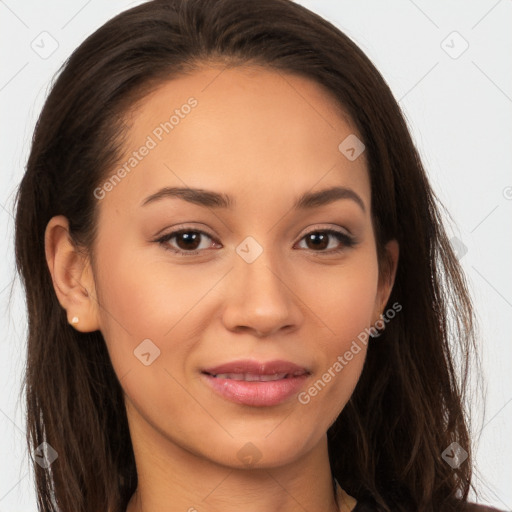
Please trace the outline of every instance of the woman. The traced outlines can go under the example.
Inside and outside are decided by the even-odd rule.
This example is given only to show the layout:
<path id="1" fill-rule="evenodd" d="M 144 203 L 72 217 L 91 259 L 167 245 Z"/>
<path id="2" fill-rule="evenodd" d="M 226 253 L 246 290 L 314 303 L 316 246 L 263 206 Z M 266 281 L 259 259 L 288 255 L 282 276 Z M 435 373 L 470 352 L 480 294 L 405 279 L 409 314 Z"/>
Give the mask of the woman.
<path id="1" fill-rule="evenodd" d="M 26 379 L 29 447 L 37 454 L 35 467 L 39 510 L 134 512 L 225 510 L 419 511 L 486 510 L 466 503 L 471 484 L 471 453 L 463 401 L 467 361 L 473 347 L 473 312 L 465 281 L 444 230 L 433 193 L 397 103 L 380 74 L 354 43 L 327 21 L 288 0 L 154 0 L 120 14 L 91 35 L 70 57 L 49 95 L 37 125 L 26 172 L 17 197 L 16 256 L 27 294 L 29 331 Z M 454 326 L 464 361 L 454 361 L 449 345 Z M 454 364 L 462 366 L 462 383 L 457 379 Z"/>

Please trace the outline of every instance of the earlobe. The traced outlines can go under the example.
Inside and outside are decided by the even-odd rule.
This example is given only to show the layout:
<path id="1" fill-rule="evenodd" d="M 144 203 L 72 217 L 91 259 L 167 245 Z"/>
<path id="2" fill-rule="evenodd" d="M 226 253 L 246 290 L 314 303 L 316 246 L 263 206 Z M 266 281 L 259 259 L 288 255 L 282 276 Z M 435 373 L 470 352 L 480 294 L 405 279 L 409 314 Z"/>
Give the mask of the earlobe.
<path id="1" fill-rule="evenodd" d="M 45 232 L 45 253 L 55 292 L 62 307 L 66 310 L 69 323 L 76 329 L 83 332 L 91 332 L 99 329 L 98 305 L 95 291 L 94 278 L 88 258 L 76 248 L 69 234 L 69 224 L 66 217 L 60 215 L 52 218 L 47 225 Z"/>

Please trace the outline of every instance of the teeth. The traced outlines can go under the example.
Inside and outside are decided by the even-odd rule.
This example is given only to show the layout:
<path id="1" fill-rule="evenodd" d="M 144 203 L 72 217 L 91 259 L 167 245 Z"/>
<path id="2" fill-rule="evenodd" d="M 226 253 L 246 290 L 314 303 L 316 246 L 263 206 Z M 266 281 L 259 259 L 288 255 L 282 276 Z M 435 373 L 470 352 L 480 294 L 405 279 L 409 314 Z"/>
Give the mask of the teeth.
<path id="1" fill-rule="evenodd" d="M 247 380 L 271 381 L 276 380 L 280 380 L 285 378 L 287 374 L 285 373 L 280 373 L 282 374 L 266 375 L 258 375 L 260 376 L 252 375 L 254 376 L 247 375 L 248 379 Z"/>
<path id="2" fill-rule="evenodd" d="M 242 374 L 230 374 L 224 373 L 226 374 L 218 374 L 214 376 L 217 378 L 225 379 L 240 380 L 244 380 L 244 375 Z"/>
<path id="3" fill-rule="evenodd" d="M 286 373 L 282 373 L 269 375 L 260 375 L 245 373 L 243 374 L 226 373 L 214 375 L 214 377 L 222 379 L 229 379 L 241 381 L 262 381 L 262 382 L 279 380 L 284 379 L 287 375 Z"/>

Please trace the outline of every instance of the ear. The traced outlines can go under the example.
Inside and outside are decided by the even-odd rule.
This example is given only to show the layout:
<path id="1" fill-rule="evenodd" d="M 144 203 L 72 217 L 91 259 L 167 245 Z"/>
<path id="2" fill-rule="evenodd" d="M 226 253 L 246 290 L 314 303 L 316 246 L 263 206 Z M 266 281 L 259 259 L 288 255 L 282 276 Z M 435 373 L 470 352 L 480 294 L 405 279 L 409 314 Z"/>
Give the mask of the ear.
<path id="1" fill-rule="evenodd" d="M 375 310 L 374 314 L 375 322 L 380 319 L 380 315 L 384 313 L 384 309 L 391 294 L 394 283 L 398 265 L 399 253 L 399 245 L 397 241 L 393 239 L 388 242 L 385 247 L 385 260 L 382 266 L 382 270 L 379 274 L 379 280 L 378 291 Z"/>
<path id="2" fill-rule="evenodd" d="M 70 236 L 67 217 L 60 215 L 52 218 L 47 225 L 45 232 L 45 251 L 47 263 L 51 274 L 54 288 L 60 304 L 66 310 L 69 324 L 74 317 L 78 317 L 78 322 L 71 324 L 78 330 L 84 332 L 91 332 L 99 329 L 98 303 L 96 297 L 94 278 L 89 258 L 77 249 Z"/>

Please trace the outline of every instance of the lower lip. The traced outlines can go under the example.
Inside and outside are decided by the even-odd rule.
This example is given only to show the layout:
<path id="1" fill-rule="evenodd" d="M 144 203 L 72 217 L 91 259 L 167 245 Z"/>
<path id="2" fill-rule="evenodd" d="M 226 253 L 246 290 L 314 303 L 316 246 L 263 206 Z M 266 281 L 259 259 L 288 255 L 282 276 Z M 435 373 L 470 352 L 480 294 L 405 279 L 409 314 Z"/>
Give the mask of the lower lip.
<path id="1" fill-rule="evenodd" d="M 229 401 L 240 404 L 260 407 L 277 405 L 284 401 L 298 392 L 303 385 L 308 375 L 306 374 L 300 376 L 265 382 L 259 381 L 242 381 L 238 380 L 217 378 L 207 374 L 201 374 L 206 381 L 214 390 Z"/>

